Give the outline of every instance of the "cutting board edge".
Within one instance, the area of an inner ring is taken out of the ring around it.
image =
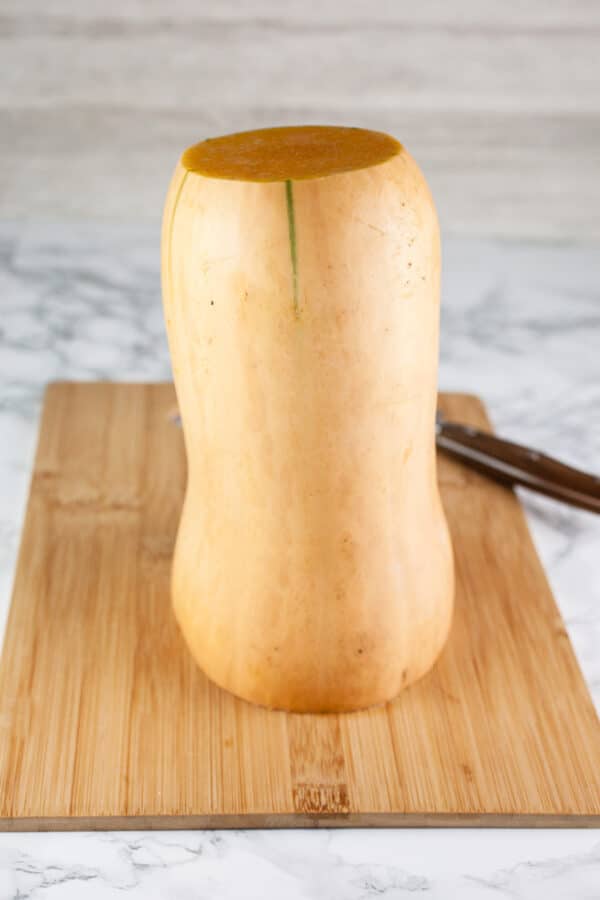
[[[544,813],[506,814],[482,813],[455,814],[447,813],[397,813],[391,812],[373,813],[361,812],[349,814],[312,816],[289,813],[154,815],[134,815],[62,817],[0,817],[0,833],[100,831],[175,830],[202,830],[332,828],[501,828],[534,829],[600,829],[600,814],[548,814]]]

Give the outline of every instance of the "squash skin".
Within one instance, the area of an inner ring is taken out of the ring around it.
[[[292,272],[286,184],[208,178],[177,165],[166,202],[162,238],[164,308],[188,461],[188,483],[173,562],[172,598],[175,615],[194,658],[213,681],[240,697],[268,707],[303,712],[345,712],[388,701],[430,669],[442,649],[451,625],[454,585],[452,550],[436,482],[434,426],[437,386],[440,255],[437,217],[426,182],[404,147],[391,159],[367,168],[292,183],[297,272]]]

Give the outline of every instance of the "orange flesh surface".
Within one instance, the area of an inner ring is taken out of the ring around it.
[[[333,126],[289,126],[247,131],[206,140],[187,149],[181,159],[182,165],[189,171],[209,177],[244,181],[271,182],[317,178],[381,164],[399,153],[403,147],[396,139],[384,133],[364,129]]]

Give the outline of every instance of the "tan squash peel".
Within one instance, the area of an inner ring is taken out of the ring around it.
[[[453,557],[436,481],[434,422],[436,399],[440,261],[438,224],[428,188],[414,160],[393,137],[362,130],[302,126],[216,138],[187,150],[175,172],[165,207],[163,242],[163,294],[174,373],[188,456],[188,486],[174,560],[172,589],[175,614],[194,657],[212,679],[239,696],[267,706],[302,711],[348,711],[387,701],[430,668],[446,640],[452,616]]]

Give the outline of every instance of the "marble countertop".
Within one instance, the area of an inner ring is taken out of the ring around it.
[[[165,832],[0,835],[0,898],[109,897],[260,898],[364,900],[371,897],[399,898],[414,893],[433,898],[600,898],[600,835],[597,831],[421,830],[354,830],[307,831]],[[3,225],[0,235],[0,633],[6,618],[34,450],[43,385],[53,379],[165,380],[171,375],[160,306],[158,232],[153,226]],[[443,389],[477,392],[484,398],[498,431],[591,470],[600,468],[600,256],[596,247],[453,239],[445,242],[440,383]],[[529,523],[596,706],[600,709],[600,518],[536,497],[523,495]]]

